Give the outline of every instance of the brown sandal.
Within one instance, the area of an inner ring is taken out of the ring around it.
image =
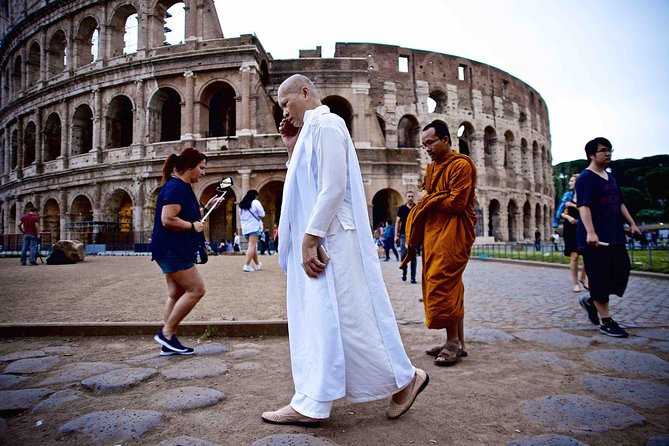
[[[437,357],[441,351],[445,348],[446,344],[440,346],[436,346],[430,349],[425,351],[426,354],[433,357]],[[460,357],[467,357],[468,355],[467,351],[460,349],[459,351],[460,353]]]
[[[458,346],[454,343],[447,343],[434,360],[434,364],[438,366],[449,366],[453,365],[458,362],[461,356],[461,351]]]

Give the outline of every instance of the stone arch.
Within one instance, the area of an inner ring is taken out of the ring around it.
[[[519,214],[518,207],[514,199],[510,199],[507,207],[508,223],[508,241],[517,241],[517,233],[518,235],[517,226],[517,215]]]
[[[8,220],[10,231],[11,233],[18,232],[16,217],[17,219],[17,208],[16,203],[12,203],[10,207],[8,216]]]
[[[459,153],[466,155],[471,156],[471,152],[473,144],[473,140],[475,132],[473,125],[469,122],[466,121],[461,123],[458,127],[457,135],[458,139],[458,149]]]
[[[377,113],[376,115],[380,130],[381,130],[382,138],[383,136],[384,145],[387,140],[386,135],[386,123],[385,119],[381,115]]]
[[[477,220],[475,226],[475,235],[478,237],[483,237],[484,235],[483,220],[483,212],[477,199],[475,202],[474,211],[477,217]]]
[[[24,150],[23,165],[24,167],[30,165],[34,163],[36,159],[36,126],[34,122],[30,121],[26,126],[24,132]]]
[[[97,43],[99,39],[99,28],[98,21],[92,16],[86,16],[79,24],[74,43],[75,49],[74,61],[76,69],[92,63],[99,58],[99,49]]]
[[[398,139],[398,148],[416,148],[420,146],[419,139],[420,127],[418,121],[414,115],[405,115],[399,120],[397,133]]]
[[[494,167],[494,161],[497,141],[497,137],[496,132],[491,126],[487,126],[484,130],[484,161],[485,167]]]
[[[501,213],[501,207],[500,202],[496,199],[492,199],[489,204],[488,209],[488,236],[494,237],[495,241],[501,241],[504,239],[502,234],[501,221],[502,216]]]
[[[233,87],[226,82],[218,80],[208,84],[203,90],[200,97],[201,117],[201,133],[209,137],[236,136],[236,101],[237,95]]]
[[[178,91],[172,87],[161,87],[154,93],[149,101],[149,142],[177,141],[181,139],[181,117],[182,99]]]
[[[157,22],[155,27],[156,33],[153,39],[153,46],[164,45],[184,44],[186,37],[186,19],[184,11],[185,9],[185,2],[182,0],[158,0],[153,7],[155,12],[154,16]],[[172,33],[169,38],[168,40],[168,33]],[[159,18],[164,18],[160,22]]]
[[[68,225],[72,238],[77,239],[85,243],[92,243],[93,239],[93,227],[85,222],[93,222],[93,211],[92,202],[88,196],[84,194],[78,194],[72,201],[68,215]]]
[[[133,105],[130,99],[124,95],[118,95],[111,100],[107,108],[106,122],[107,134],[107,148],[112,148],[127,147],[131,145],[133,141]]]
[[[542,165],[541,155],[537,141],[533,141],[532,148],[532,168],[534,181],[536,186],[535,191],[539,192],[542,185],[543,176],[541,171]]]
[[[131,234],[134,228],[133,221],[133,208],[134,202],[133,198],[129,192],[121,188],[116,188],[109,196],[104,210],[109,214],[109,220],[118,224],[118,231],[121,235],[126,234]]]
[[[532,239],[533,230],[531,222],[531,206],[529,202],[530,201],[526,201],[523,206],[523,239]]]
[[[61,141],[62,129],[60,115],[56,112],[52,112],[47,118],[44,127],[44,145],[45,143],[44,161],[51,161],[56,159],[61,156]]]
[[[22,59],[19,54],[14,60],[14,62],[11,79],[12,83],[12,88],[15,95],[22,90]]]
[[[353,110],[350,102],[346,99],[340,96],[328,96],[322,99],[322,104],[327,105],[332,113],[336,114],[343,119],[345,123],[350,135],[353,135]]]
[[[129,18],[137,14],[137,9],[133,4],[127,3],[116,8],[111,15],[112,19],[108,28],[108,39],[110,52],[109,57],[113,58],[125,54],[126,42],[126,26]],[[138,27],[133,35],[128,37],[138,42],[138,32],[139,31]]]
[[[435,89],[431,91],[429,95],[429,99],[433,101],[434,105],[434,109],[430,112],[430,108],[428,105],[428,112],[431,113],[441,114],[446,113],[447,107],[447,92],[439,88],[435,88]]]
[[[91,108],[86,104],[82,104],[77,106],[72,116],[72,122],[71,127],[72,131],[71,136],[71,155],[78,155],[87,153],[91,151],[93,147],[93,114]]]
[[[262,203],[266,213],[265,219],[263,219],[265,230],[269,229],[272,235],[275,227],[279,222],[281,210],[284,183],[283,179],[278,179],[272,178],[258,185],[258,198]]]
[[[55,198],[50,198],[45,203],[42,212],[41,211],[43,231],[50,232],[51,234],[51,242],[54,243],[60,239],[60,207],[58,202]]]
[[[63,72],[67,64],[67,41],[65,32],[61,29],[57,29],[52,35],[48,43],[47,58],[47,71],[50,76],[55,76]]]
[[[28,57],[26,62],[27,76],[28,85],[34,86],[38,83],[40,78],[41,60],[41,51],[39,43],[37,41],[33,41],[30,45],[28,52]]]
[[[542,220],[543,220],[542,228],[550,228],[550,224],[551,224],[549,216],[553,214],[548,212],[548,207],[545,203],[543,206]]]
[[[504,156],[503,165],[509,172],[513,172],[515,168],[516,162],[514,155],[514,150],[515,138],[513,133],[511,130],[507,130],[504,134],[505,143],[504,150]]]
[[[373,197],[372,202],[372,226],[377,227],[380,222],[385,222],[389,221],[394,224],[397,214],[397,210],[404,202],[401,194],[392,188],[380,189]]]
[[[11,133],[10,146],[10,169],[14,170],[18,168],[18,161],[19,143],[18,130],[14,128]]]
[[[530,150],[529,150],[527,141],[524,137],[521,140],[520,152],[521,150],[521,175],[524,180],[525,186],[531,184],[532,165],[531,154]],[[526,186],[525,189],[529,189]]]
[[[543,227],[543,217],[541,205],[539,203],[535,203],[535,227],[542,231]],[[545,236],[545,234],[542,235]]]

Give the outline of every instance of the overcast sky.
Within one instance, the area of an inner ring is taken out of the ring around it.
[[[299,50],[322,46],[323,57],[333,57],[335,42],[368,42],[394,45],[460,56],[495,66],[526,82],[540,93],[548,106],[551,130],[553,163],[583,158],[583,147],[587,141],[597,136],[606,136],[613,142],[615,159],[636,158],[669,152],[666,134],[669,134],[669,0],[442,0],[388,1],[341,0],[328,2],[296,0],[281,2],[266,0],[229,1],[214,0],[225,37],[235,37],[241,34],[256,34],[264,47],[276,59],[298,58]]]

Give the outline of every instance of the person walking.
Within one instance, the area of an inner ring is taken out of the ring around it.
[[[586,312],[591,323],[599,326],[601,333],[614,337],[628,337],[628,333],[611,317],[608,297],[612,294],[622,297],[627,287],[631,269],[630,260],[626,250],[626,241],[623,223],[627,222],[631,234],[639,236],[641,232],[623,202],[621,191],[613,175],[605,170],[610,164],[613,150],[611,142],[603,137],[598,137],[585,144],[585,151],[589,164],[577,179],[575,187],[580,218],[577,227],[577,248],[582,255],[589,284],[589,297],[583,296],[579,302]]]
[[[535,227],[534,240],[534,244],[536,252],[541,250],[541,231],[540,233],[538,226],[536,229]]]
[[[581,268],[580,279],[579,276],[579,254],[576,247],[576,230],[579,214],[575,194],[575,186],[579,174],[575,174],[570,177],[568,184],[569,189],[563,195],[554,216],[552,228],[557,228],[560,220],[563,219],[563,233],[564,247],[563,254],[570,258],[570,269],[572,288],[572,292],[581,292],[581,284],[587,291],[588,283],[585,268]]]
[[[262,218],[266,215],[261,202],[257,199],[259,191],[251,189],[246,194],[239,205],[239,213],[242,233],[247,240],[247,247],[245,261],[243,268],[244,272],[261,271],[263,266],[258,259],[258,242],[260,237],[263,233]],[[254,265],[250,265],[252,261]]]
[[[428,374],[412,365],[403,347],[394,314],[383,279],[369,224],[364,187],[355,148],[343,120],[320,102],[314,83],[306,77],[298,74],[289,77],[279,87],[278,98],[284,117],[279,126],[280,134],[288,152],[289,164],[284,188],[279,231],[280,238],[279,265],[287,276],[287,312],[292,370],[295,392],[288,406],[261,415],[262,420],[269,423],[314,426],[321,420],[328,418],[334,401],[343,397],[357,403],[391,397],[386,412],[387,417],[396,418],[405,413],[429,382]],[[329,262],[324,254],[329,251]]]
[[[181,344],[176,335],[179,325],[204,295],[205,289],[203,280],[195,265],[197,248],[202,239],[204,225],[200,220],[212,206],[219,207],[218,196],[212,197],[205,206],[201,207],[192,187],[204,174],[207,158],[204,154],[193,148],[186,148],[179,154],[169,154],[162,167],[162,185],[156,203],[154,226],[151,241],[152,261],[156,261],[165,276],[168,288],[168,298],[165,305],[163,328],[153,337],[161,346],[161,356],[194,354],[194,349]]]
[[[39,221],[38,210],[33,207],[28,210],[28,212],[20,218],[20,221],[18,226],[23,235],[23,242],[20,257],[20,264],[24,267],[26,264],[26,258],[28,254],[29,265],[36,266],[37,262],[39,230]]]
[[[406,224],[407,218],[411,210],[415,205],[414,199],[415,197],[413,190],[406,193],[406,203],[399,207],[397,212],[397,216],[395,224],[395,241],[400,245],[400,256],[403,261],[407,253],[406,238]],[[410,265],[411,271],[410,275],[412,284],[417,283],[416,278],[416,272],[417,260],[415,257],[410,260]],[[407,281],[407,267],[405,266],[402,270],[402,280]]]
[[[428,350],[426,354],[435,357],[434,364],[438,366],[451,366],[467,355],[464,337],[464,288],[462,277],[468,262],[475,237],[476,214],[475,209],[476,168],[469,157],[453,151],[450,145],[451,138],[447,123],[437,119],[424,127],[421,136],[422,145],[432,160],[426,169],[421,189],[425,192],[420,201],[411,211],[407,219],[407,231],[408,251],[399,268],[404,268],[415,254],[416,248],[423,245],[422,270],[422,291],[425,310],[426,326],[430,329],[446,329],[446,343]]]
[[[390,260],[389,254],[391,250],[395,256],[397,261],[400,261],[399,255],[396,249],[395,244],[395,228],[389,220],[384,228],[383,237],[383,242],[385,254],[385,262]]]

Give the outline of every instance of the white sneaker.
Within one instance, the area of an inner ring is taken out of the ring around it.
[[[244,265],[243,267],[243,271],[246,272],[253,272],[255,271],[252,267],[248,265]]]
[[[262,263],[258,263],[255,268],[256,271],[258,271],[262,270],[263,266],[263,264]]]

